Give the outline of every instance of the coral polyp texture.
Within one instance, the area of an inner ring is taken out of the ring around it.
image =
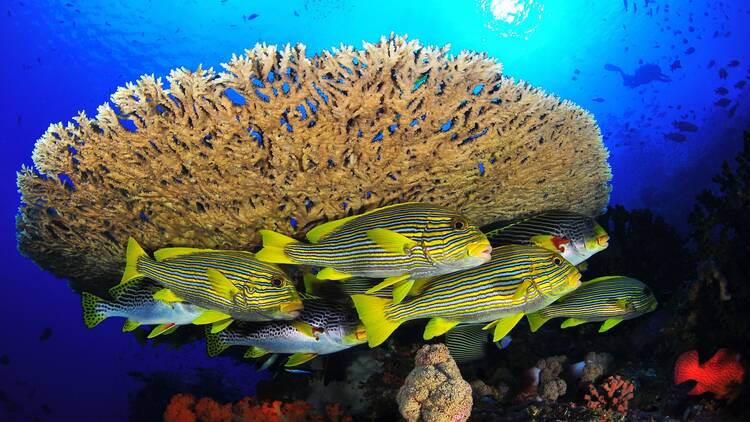
[[[359,50],[347,45],[308,58],[304,45],[279,47],[260,44],[222,65],[225,71],[175,69],[167,76],[167,84],[151,75],[120,88],[92,119],[82,112],[70,124],[53,123],[35,145],[33,168],[24,167],[17,176],[22,200],[17,226],[20,250],[55,275],[67,278],[79,287],[110,286],[121,275],[127,238],[132,235],[148,249],[173,246],[252,250],[260,243],[259,228],[273,229],[299,237],[317,223],[394,202],[420,201],[455,207],[477,224],[553,209],[569,209],[594,216],[607,204],[611,175],[599,129],[590,113],[573,104],[502,75],[502,64],[484,54],[469,52],[450,55],[447,48],[430,47],[393,35]]]

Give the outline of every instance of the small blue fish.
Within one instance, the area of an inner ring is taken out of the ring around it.
[[[284,368],[285,371],[289,373],[295,374],[306,375],[312,375],[312,372],[308,370],[299,369],[289,368]]]

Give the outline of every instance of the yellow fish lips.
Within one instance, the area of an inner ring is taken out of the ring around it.
[[[491,259],[492,246],[490,244],[487,239],[480,241],[473,244],[468,247],[468,255],[471,257],[483,259],[485,262]]]
[[[581,274],[579,271],[573,271],[568,277],[568,278],[567,282],[570,289],[572,290],[576,289],[580,286]]]

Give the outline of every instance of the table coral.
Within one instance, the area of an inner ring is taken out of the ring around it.
[[[458,422],[467,420],[470,414],[473,403],[471,385],[462,379],[460,372],[447,347],[442,344],[424,345],[417,353],[415,359],[416,366],[406,379],[398,394],[397,399],[402,416],[409,421],[417,421],[432,422],[445,421]]]
[[[394,202],[421,201],[455,207],[477,225],[553,209],[568,209],[590,215],[597,214],[608,202],[611,175],[599,130],[592,116],[580,107],[503,75],[501,64],[485,54],[464,51],[451,56],[446,49],[427,46],[393,35],[360,50],[344,45],[309,58],[304,45],[278,47],[261,44],[222,65],[226,71],[174,69],[164,81],[149,74],[118,89],[93,119],[82,112],[69,124],[53,123],[35,145],[32,167],[22,167],[17,180],[22,202],[17,219],[18,249],[54,275],[71,280],[75,288],[101,291],[120,278],[128,236],[136,237],[148,251],[172,245],[252,251],[260,243],[258,229],[267,228],[299,237],[317,223]]]

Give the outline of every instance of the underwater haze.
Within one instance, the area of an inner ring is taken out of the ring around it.
[[[322,400],[295,396],[293,387],[321,376],[319,365],[294,371],[260,370],[236,353],[208,358],[205,341],[197,336],[181,343],[147,341],[144,334],[122,333],[120,319],[110,318],[91,330],[82,322],[81,295],[18,251],[16,219],[21,205],[16,179],[22,166],[33,166],[34,145],[51,123],[68,122],[81,111],[92,117],[118,88],[147,74],[165,78],[173,68],[215,68],[260,42],[271,45],[305,44],[308,56],[343,45],[363,46],[395,33],[429,46],[449,46],[453,55],[465,50],[485,53],[503,64],[503,74],[574,103],[591,112],[600,129],[612,174],[609,205],[651,212],[639,220],[630,214],[626,230],[612,209],[599,221],[609,232],[610,249],[642,252],[647,257],[634,267],[618,266],[618,258],[592,258],[587,279],[601,271],[625,272],[651,285],[662,309],[640,324],[625,322],[600,336],[615,336],[620,328],[636,343],[636,328],[654,337],[667,335],[653,327],[677,312],[663,306],[670,298],[690,294],[674,269],[635,268],[648,260],[677,262],[688,244],[697,243],[689,218],[697,196],[706,189],[718,190],[712,179],[743,150],[743,131],[750,130],[750,3],[744,1],[674,0],[555,0],[375,1],[312,0],[273,2],[229,0],[149,1],[4,1],[0,9],[2,49],[0,135],[2,139],[2,253],[5,271],[0,284],[0,316],[6,330],[0,345],[0,421],[160,420],[173,394],[183,393],[227,403],[254,396],[283,400]],[[532,349],[539,360],[567,350],[538,350],[545,344],[514,332],[504,360]],[[642,358],[619,350],[585,349],[597,336],[596,329],[572,338],[583,351],[610,352],[622,363]],[[720,347],[740,348],[740,329],[721,339],[737,337],[735,344],[687,343],[700,350],[703,363]],[[649,408],[644,397],[641,410],[658,419],[689,405]],[[412,370],[415,347],[405,354],[409,367],[388,368],[396,375]],[[673,354],[659,372],[671,389]],[[735,291],[731,309],[742,308],[743,293]],[[653,234],[632,233],[639,221]],[[693,260],[684,273],[698,278]],[[649,280],[666,274],[671,284]],[[389,402],[398,417],[394,391]],[[675,246],[673,255],[661,248],[664,244]],[[412,336],[416,345],[424,343],[420,333]],[[627,239],[643,239],[642,245],[627,244]],[[545,325],[542,335],[553,336],[553,329]],[[358,415],[343,402],[344,414]],[[460,367],[466,381],[473,370]],[[736,248],[748,251],[740,236]],[[367,346],[358,346],[359,355],[368,352]],[[350,365],[351,357],[334,362]],[[328,397],[332,405],[344,398]],[[493,356],[507,351],[494,349]]]

